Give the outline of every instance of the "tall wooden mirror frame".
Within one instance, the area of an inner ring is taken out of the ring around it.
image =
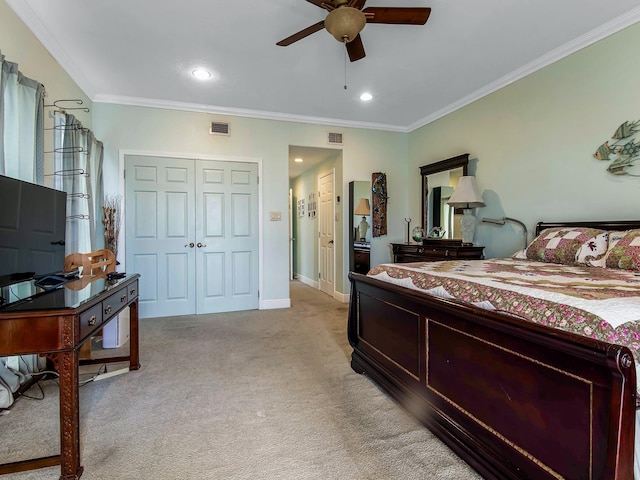
[[[428,223],[428,197],[429,193],[428,176],[434,174],[456,169],[458,168],[462,168],[462,176],[468,176],[469,158],[469,154],[465,153],[454,157],[420,167],[420,172],[422,179],[421,213],[422,225],[425,230],[424,235],[428,233],[426,230]]]

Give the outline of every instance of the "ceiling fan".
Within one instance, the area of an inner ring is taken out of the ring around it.
[[[366,57],[360,33],[367,23],[418,25],[424,25],[428,19],[432,8],[424,7],[373,7],[363,8],[367,0],[305,0],[330,12],[325,19],[294,34],[278,42],[277,46],[287,46],[325,28],[337,40],[345,44],[351,63]]]

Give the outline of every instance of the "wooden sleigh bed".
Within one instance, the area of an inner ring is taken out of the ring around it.
[[[351,291],[348,325],[349,341],[353,349],[351,365],[356,372],[365,373],[413,414],[437,436],[486,479],[606,479],[631,480],[634,476],[634,438],[636,407],[636,369],[630,348],[539,324],[505,313],[434,296],[356,273],[350,273]],[[613,231],[640,229],[640,222],[538,223],[536,236],[547,227],[593,227]]]

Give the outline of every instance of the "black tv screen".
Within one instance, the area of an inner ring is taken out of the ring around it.
[[[67,197],[66,193],[58,190],[0,175],[0,286],[63,271],[65,254],[66,203]]]

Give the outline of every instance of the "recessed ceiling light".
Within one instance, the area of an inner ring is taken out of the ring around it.
[[[211,78],[212,76],[211,72],[208,71],[203,69],[196,69],[192,71],[192,76],[200,80],[206,80]]]
[[[303,159],[301,158],[296,158],[295,157],[294,162],[298,163],[302,163],[303,161]]]
[[[363,101],[369,101],[373,98],[371,94],[367,92],[361,94],[360,99]]]

